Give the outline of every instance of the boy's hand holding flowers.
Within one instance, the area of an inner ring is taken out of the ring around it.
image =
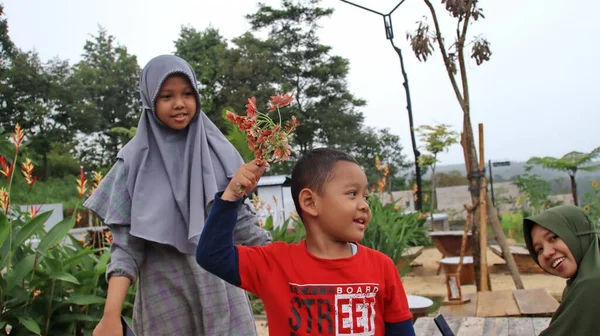
[[[221,197],[223,200],[230,201],[237,201],[246,194],[244,193],[255,189],[260,178],[264,173],[269,164],[265,161],[254,160],[241,166],[232,178],[229,184]]]

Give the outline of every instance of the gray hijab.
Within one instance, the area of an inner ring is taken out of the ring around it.
[[[216,192],[225,189],[230,179],[243,163],[241,156],[219,130],[201,110],[197,81],[192,68],[185,60],[173,55],[162,55],[151,60],[143,69],[140,82],[140,91],[143,109],[135,137],[116,156],[123,161],[125,167],[127,190],[131,199],[130,234],[150,241],[171,245],[186,254],[194,254],[200,234],[203,228],[208,206],[213,200]],[[177,131],[169,128],[159,121],[154,111],[154,102],[162,84],[171,74],[182,74],[188,77],[195,90],[197,98],[197,114],[186,129]]]

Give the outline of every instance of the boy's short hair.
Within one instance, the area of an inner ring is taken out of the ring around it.
[[[302,211],[299,202],[299,194],[303,189],[308,188],[320,194],[322,191],[323,185],[331,179],[333,175],[333,170],[336,163],[341,161],[345,161],[359,164],[352,156],[340,150],[332,148],[316,148],[308,152],[299,159],[294,166],[291,176],[291,193],[297,213],[302,219]]]

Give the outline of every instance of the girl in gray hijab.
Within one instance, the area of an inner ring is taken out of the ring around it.
[[[195,260],[196,247],[209,208],[217,191],[224,189],[233,175],[243,163],[239,154],[201,110],[196,77],[190,65],[183,59],[170,55],[162,55],[151,60],[143,69],[140,84],[142,111],[135,137],[118,154],[116,163],[84,205],[98,215],[112,231],[111,262],[107,269],[106,275],[109,285],[104,314],[93,335],[121,335],[120,313],[128,287],[138,280],[133,317],[133,328],[137,336],[154,335],[256,335],[256,329],[248,299],[244,292],[200,268]],[[239,211],[234,243],[248,245],[266,245],[272,240],[269,232],[260,228],[253,213],[247,205]]]

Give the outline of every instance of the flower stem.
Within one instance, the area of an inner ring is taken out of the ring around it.
[[[52,285],[50,294],[49,298],[48,311],[46,319],[45,332],[46,333],[43,334],[48,335],[50,324],[50,319],[52,311],[51,309],[52,307],[52,301],[54,293],[56,280],[54,278],[52,281]]]
[[[6,205],[5,214],[8,218],[8,211],[10,207],[11,191],[12,184],[15,170],[15,165],[17,161],[19,151],[19,147],[20,146],[16,145],[15,150],[15,155],[12,162],[11,167],[11,175],[9,181],[7,193],[7,200]],[[6,267],[7,272],[11,272],[10,271],[12,260],[12,235],[13,223],[9,219],[9,233],[8,231],[9,239],[9,248],[8,252],[7,269]]]

